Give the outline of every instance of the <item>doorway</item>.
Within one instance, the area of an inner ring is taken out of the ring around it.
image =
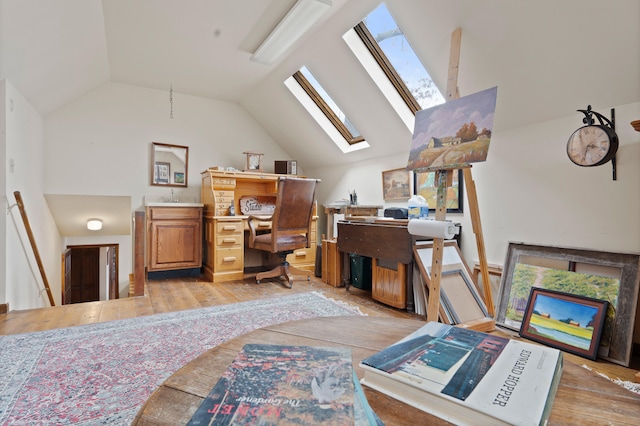
[[[68,246],[62,257],[62,269],[63,273],[62,286],[62,304],[68,304],[115,299],[119,297],[118,262],[118,245],[85,245],[81,246]]]

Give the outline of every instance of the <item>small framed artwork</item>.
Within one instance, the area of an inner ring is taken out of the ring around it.
[[[597,358],[600,339],[608,305],[607,301],[576,295],[574,294],[533,287],[530,293],[523,321],[519,332],[521,336],[540,343],[593,360]]]
[[[181,184],[185,183],[185,174],[182,172],[175,172],[174,175],[174,183],[177,184]]]
[[[427,202],[431,211],[435,211],[437,204],[437,193],[438,189],[436,181],[436,172],[414,172],[414,194],[423,196]],[[447,213],[463,213],[463,174],[462,169],[453,170],[452,185],[447,190],[446,205],[447,209]]]
[[[383,199],[386,201],[395,201],[408,200],[410,197],[410,172],[405,168],[382,171],[383,195]]]
[[[156,162],[154,168],[154,182],[160,184],[168,184],[170,177],[170,163],[166,162]]]

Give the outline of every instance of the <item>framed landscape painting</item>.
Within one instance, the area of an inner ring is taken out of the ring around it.
[[[443,103],[434,107],[418,111],[415,116],[415,123],[407,169],[416,170],[454,169],[466,164],[485,161],[487,156],[492,133],[497,94],[497,86],[482,91]]]
[[[434,211],[437,206],[437,192],[438,188],[435,181],[436,177],[436,172],[414,172],[414,194],[423,196],[429,206],[430,211]],[[447,213],[463,213],[463,173],[461,168],[453,171],[452,185],[447,188],[447,194],[446,201]]]
[[[382,172],[383,194],[383,199],[386,201],[395,201],[408,200],[410,197],[410,172],[404,168],[390,170]]]
[[[598,352],[600,339],[608,305],[607,301],[534,287],[531,291],[519,334],[524,337],[595,361]]]
[[[509,245],[500,287],[496,323],[516,331],[520,329],[525,315],[528,299],[532,288],[538,288],[569,293],[575,295],[608,301],[598,353],[599,357],[618,364],[629,366],[633,344],[633,334],[640,280],[639,272],[640,264],[640,254],[618,253],[567,247],[545,246],[511,242]]]

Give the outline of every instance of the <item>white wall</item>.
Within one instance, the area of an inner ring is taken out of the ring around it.
[[[253,150],[265,153],[264,163],[272,167],[274,159],[287,158],[279,146],[238,104],[183,95],[173,92],[173,119],[170,118],[169,92],[154,90],[115,83],[108,83],[46,117],[46,138],[45,155],[48,160],[45,170],[46,182],[45,192],[53,194],[128,195],[132,197],[132,210],[142,206],[144,195],[168,195],[170,189],[150,185],[150,154],[152,142],[189,146],[188,188],[173,188],[177,196],[192,196],[200,200],[201,172],[212,166],[231,166],[240,169],[244,168],[244,151]]]
[[[535,244],[563,246],[622,252],[640,252],[640,133],[634,131],[629,122],[640,117],[640,102],[628,105],[615,106],[617,127],[620,144],[617,157],[617,181],[612,180],[611,164],[590,168],[579,167],[570,162],[566,154],[566,141],[573,131],[583,125],[581,113],[528,127],[493,133],[487,162],[473,164],[472,171],[478,195],[480,213],[488,262],[500,265],[504,263],[509,240]],[[319,199],[321,204],[348,197],[348,191],[357,190],[359,204],[379,204],[388,206],[402,206],[402,203],[385,204],[382,195],[382,171],[407,166],[408,151],[393,156],[337,167],[308,170],[308,174],[323,179],[319,189]],[[477,260],[477,250],[469,216],[468,201],[464,199],[464,214],[449,214],[446,219],[462,222],[463,253],[470,266]],[[595,110],[609,117],[611,106],[594,106]],[[321,232],[326,232],[323,220]]]
[[[6,255],[2,258],[6,262],[2,278],[4,290],[0,296],[0,302],[8,302],[11,310],[49,306],[48,296],[44,290],[43,280],[23,221],[14,196],[14,191],[19,191],[21,195],[40,258],[56,304],[60,304],[61,299],[60,284],[60,254],[61,240],[43,194],[44,170],[44,123],[42,118],[29,103],[9,82],[5,81],[5,115],[6,149],[2,158],[5,169],[6,184],[3,188],[7,205],[9,210],[4,229],[6,233]]]

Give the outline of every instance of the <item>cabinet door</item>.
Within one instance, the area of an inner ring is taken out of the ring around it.
[[[406,308],[406,293],[407,265],[398,262],[396,270],[384,267],[378,265],[377,259],[372,258],[372,297],[373,299],[394,307],[402,309]]]
[[[201,267],[201,226],[199,221],[179,221],[164,220],[162,221],[152,221],[150,228],[150,249],[149,270],[160,270]]]

